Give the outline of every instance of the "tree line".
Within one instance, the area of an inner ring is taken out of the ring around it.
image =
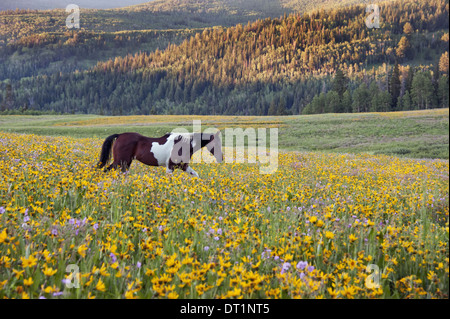
[[[381,80],[368,80],[353,83],[353,89],[350,88],[348,79],[342,71],[338,70],[332,84],[331,90],[316,95],[308,105],[302,110],[302,114],[338,113],[375,112],[380,112],[401,111],[449,107],[448,72],[448,66],[445,70],[438,67],[433,70],[416,69],[413,67],[402,68],[396,63],[389,74]],[[444,54],[442,58],[448,61],[448,54]]]

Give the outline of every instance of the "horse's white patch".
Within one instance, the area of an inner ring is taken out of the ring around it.
[[[150,152],[152,152],[157,161],[159,166],[167,166],[171,153],[174,143],[174,141],[171,134],[165,144],[161,145],[157,142],[153,142],[151,147]]]
[[[185,142],[190,142],[192,135],[192,133],[178,133],[174,134],[171,134],[168,138],[165,144],[161,145],[157,142],[153,142],[150,150],[153,154],[157,161],[159,166],[168,166],[171,154],[174,144],[174,140],[180,136],[182,136],[182,140]]]

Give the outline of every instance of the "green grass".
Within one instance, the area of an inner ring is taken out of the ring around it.
[[[346,153],[361,153],[394,155],[403,157],[420,158],[434,158],[449,159],[449,116],[448,109],[390,113],[342,114],[329,114],[293,117],[287,121],[287,129],[281,130],[280,143],[281,147],[289,150],[320,151]]]
[[[244,128],[253,127],[279,127],[279,148],[291,151],[313,151],[343,153],[357,153],[382,154],[413,158],[432,158],[449,159],[449,109],[438,109],[433,110],[387,113],[339,114],[311,115],[307,116],[263,117],[231,117],[202,117],[202,129],[209,127],[216,127],[220,129],[227,127],[240,127]],[[180,122],[170,116],[166,116],[160,123],[147,123],[139,119],[139,123],[106,125],[75,125],[75,122],[107,118],[102,116],[92,115],[44,115],[42,116],[0,116],[0,131],[23,133],[30,133],[39,135],[104,138],[114,133],[131,132],[138,132],[147,136],[160,136],[177,128],[193,129],[188,120]]]

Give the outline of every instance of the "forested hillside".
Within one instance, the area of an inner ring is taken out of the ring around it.
[[[381,4],[382,19],[380,28],[369,29],[365,24],[366,13],[365,6],[354,6],[326,11],[322,10],[307,14],[292,14],[276,19],[263,19],[229,28],[208,28],[178,45],[172,44],[166,49],[114,58],[100,63],[87,72],[59,73],[22,79],[5,84],[1,93],[2,109],[27,109],[106,114],[295,114],[306,113],[384,111],[421,108],[448,107],[448,23],[449,3],[444,0],[400,1]]]
[[[163,50],[170,44],[179,44],[184,40],[207,27],[218,26],[234,26],[239,23],[247,24],[247,22],[270,17],[280,17],[286,12],[300,11],[304,12],[313,8],[331,5],[340,6],[362,2],[362,0],[347,0],[343,1],[327,0],[292,0],[288,1],[256,0],[158,0],[130,7],[107,10],[94,10],[86,9],[83,2],[77,2],[80,6],[80,29],[75,32],[66,28],[67,13],[63,9],[45,11],[20,9],[0,11],[0,80],[18,80],[25,77],[50,74],[61,71],[67,73],[85,70],[93,66],[98,62],[119,56],[141,52],[152,52],[159,48]],[[37,8],[43,4],[52,7],[61,2],[50,0],[32,4],[29,8]],[[16,2],[19,7],[26,8],[27,0]],[[0,3],[0,9],[5,6],[10,2]],[[130,4],[130,1],[123,1],[122,5]],[[96,0],[92,5],[100,3]]]
[[[245,24],[249,21],[270,17],[277,18],[285,14],[306,12],[320,8],[336,8],[353,4],[364,3],[364,0],[283,0],[279,1],[267,0],[156,0],[138,5],[106,10],[88,9],[80,5],[80,24],[81,30],[92,32],[112,32],[130,30],[169,29],[201,28],[216,26],[233,26],[239,23]],[[68,14],[63,9],[47,10],[20,9],[0,11],[0,45],[34,34],[50,32],[62,32],[67,31],[65,22]]]
[[[125,56],[131,52],[152,52],[159,48],[164,49],[170,44],[178,44],[203,29],[187,29],[185,30],[153,30],[131,31],[105,32],[100,33],[84,31],[57,33],[49,33],[33,34],[22,38],[6,46],[0,48],[0,81],[9,79],[15,81],[28,77],[63,72],[68,73],[78,70],[83,70],[95,66],[97,62],[107,60],[112,57]]]

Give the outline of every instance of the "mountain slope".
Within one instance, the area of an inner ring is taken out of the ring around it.
[[[239,23],[245,24],[250,21],[271,17],[280,17],[285,13],[304,12],[320,8],[334,8],[352,4],[364,3],[364,0],[346,0],[342,1],[332,0],[285,0],[279,1],[265,0],[156,0],[142,4],[121,8],[105,10],[89,9],[80,4],[80,24],[82,29],[92,32],[110,32],[130,30],[192,28],[219,26],[233,26]],[[62,9],[55,10],[14,12],[13,10],[0,12],[0,43],[13,40],[29,34],[47,32],[63,32],[67,30],[65,21],[68,14]],[[124,6],[128,3],[120,1]]]
[[[297,9],[305,10],[329,4],[336,6],[363,1],[359,0],[336,1],[332,0],[292,0],[286,1],[258,0],[157,0],[134,6],[111,10],[95,10],[81,9],[80,16],[81,30],[68,30],[66,26],[67,13],[63,10],[48,10],[44,11],[30,10],[0,12],[0,80],[10,79],[15,80],[25,77],[47,74],[57,71],[68,72],[87,69],[100,61],[117,56],[123,56],[141,51],[148,52],[157,49],[165,49],[169,43],[179,44],[182,40],[206,27],[217,26],[234,26],[239,23],[246,24],[251,21],[268,17],[278,17]],[[35,2],[35,5],[61,3],[62,1],[43,0]],[[19,0],[16,4],[24,4],[26,0]],[[83,8],[85,0],[77,3]],[[121,5],[126,5],[129,1],[122,1]],[[92,1],[94,5],[102,2]],[[150,36],[154,32],[156,36]],[[6,1],[1,4],[12,2]]]
[[[78,112],[108,114],[180,113],[189,114],[242,114],[301,113],[303,108],[317,94],[331,90],[335,70],[343,69],[352,82],[347,87],[352,93],[361,81],[374,83],[383,93],[389,85],[389,74],[392,68],[387,66],[397,60],[403,64],[401,69],[424,62],[421,72],[429,69],[430,63],[436,66],[439,59],[448,48],[448,1],[435,0],[418,4],[414,1],[401,1],[383,5],[384,18],[380,29],[368,29],[365,25],[365,6],[357,6],[326,12],[318,12],[305,16],[291,15],[281,19],[265,19],[243,26],[207,29],[179,45],[172,45],[166,50],[112,59],[99,65],[87,72],[67,74],[56,74],[50,77],[36,77],[17,83],[14,92],[15,104],[33,108],[63,112]],[[405,33],[405,23],[410,24],[415,32],[411,34]],[[385,102],[386,95],[380,95],[380,105]],[[407,75],[402,75],[402,82],[406,81]],[[415,97],[418,90],[409,93]]]
[[[304,12],[319,9],[326,9],[337,8],[350,5],[366,3],[364,0],[343,0],[339,1],[333,0],[154,0],[154,1],[141,4],[130,7],[130,9],[139,10],[146,10],[154,12],[163,11],[168,12],[172,11],[177,12],[206,13],[229,12],[252,13],[261,17],[266,16],[276,17],[281,14],[285,13]]]

